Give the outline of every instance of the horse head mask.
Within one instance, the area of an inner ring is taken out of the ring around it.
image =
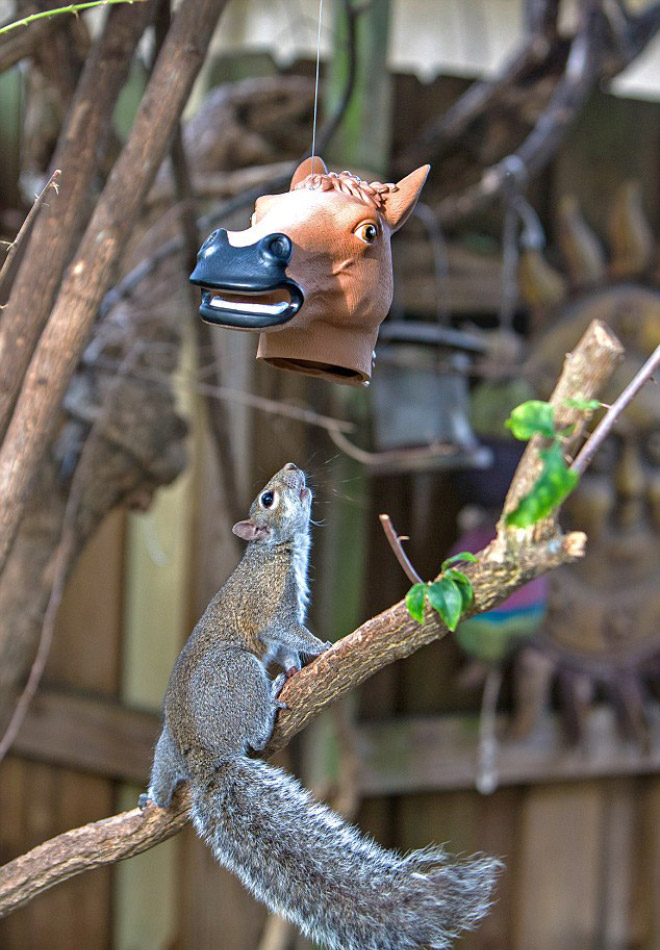
[[[391,306],[393,286],[390,236],[403,225],[414,207],[430,168],[426,164],[396,184],[368,183],[348,172],[329,173],[319,157],[305,159],[295,172],[288,193],[258,198],[249,229],[232,233],[218,228],[203,243],[191,281],[202,288],[201,316],[206,322],[261,333],[256,357],[275,366],[347,384],[367,384],[371,378],[373,354],[379,327]]]

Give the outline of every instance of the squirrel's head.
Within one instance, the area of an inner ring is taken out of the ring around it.
[[[310,517],[312,493],[306,486],[305,473],[293,463],[287,462],[270,480],[258,494],[251,506],[248,519],[235,524],[232,529],[233,533],[247,541],[275,544],[292,540],[301,532],[307,533]]]

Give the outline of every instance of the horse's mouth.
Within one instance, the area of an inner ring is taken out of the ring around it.
[[[285,285],[266,290],[240,291],[201,285],[202,295],[200,314],[203,320],[208,323],[240,329],[253,330],[262,330],[277,326],[287,322],[297,313],[304,300],[303,293],[295,282],[286,280]]]

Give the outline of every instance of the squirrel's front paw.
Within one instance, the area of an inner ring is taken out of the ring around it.
[[[287,673],[279,673],[271,683],[271,696],[273,699],[277,698],[287,680]]]
[[[140,810],[144,810],[152,801],[148,793],[141,793],[138,799],[138,806]]]

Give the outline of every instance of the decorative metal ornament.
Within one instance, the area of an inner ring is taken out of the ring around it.
[[[660,409],[660,389],[648,384],[618,421],[617,426],[564,506],[565,521],[587,532],[589,543],[585,560],[551,574],[547,617],[537,635],[516,660],[517,715],[513,727],[518,734],[530,729],[549,702],[552,685],[557,681],[568,735],[575,739],[582,735],[584,715],[596,695],[613,701],[624,730],[644,743],[647,699],[660,690]],[[540,331],[532,347],[533,376],[541,398],[545,398],[565,357],[592,319],[600,319],[613,329],[624,345],[627,354],[601,398],[609,403],[624,387],[660,340],[660,294],[655,284],[652,234],[642,212],[639,189],[629,182],[617,195],[610,218],[609,239],[611,255],[608,266],[599,244],[572,199],[561,202],[559,236],[568,275],[548,282],[549,265],[526,267],[526,295],[533,301],[535,322]],[[556,293],[562,284],[574,288],[559,300]]]
[[[405,222],[413,209],[430,169],[424,165],[397,183],[365,182],[349,172],[329,173],[321,158],[308,158],[296,169],[288,193],[259,197],[249,229],[236,232],[216,229],[202,245],[191,281],[202,288],[201,317],[219,326],[260,332],[257,358],[277,367],[345,384],[366,385],[371,379],[373,354],[380,324],[387,314],[394,294],[390,238]]]

